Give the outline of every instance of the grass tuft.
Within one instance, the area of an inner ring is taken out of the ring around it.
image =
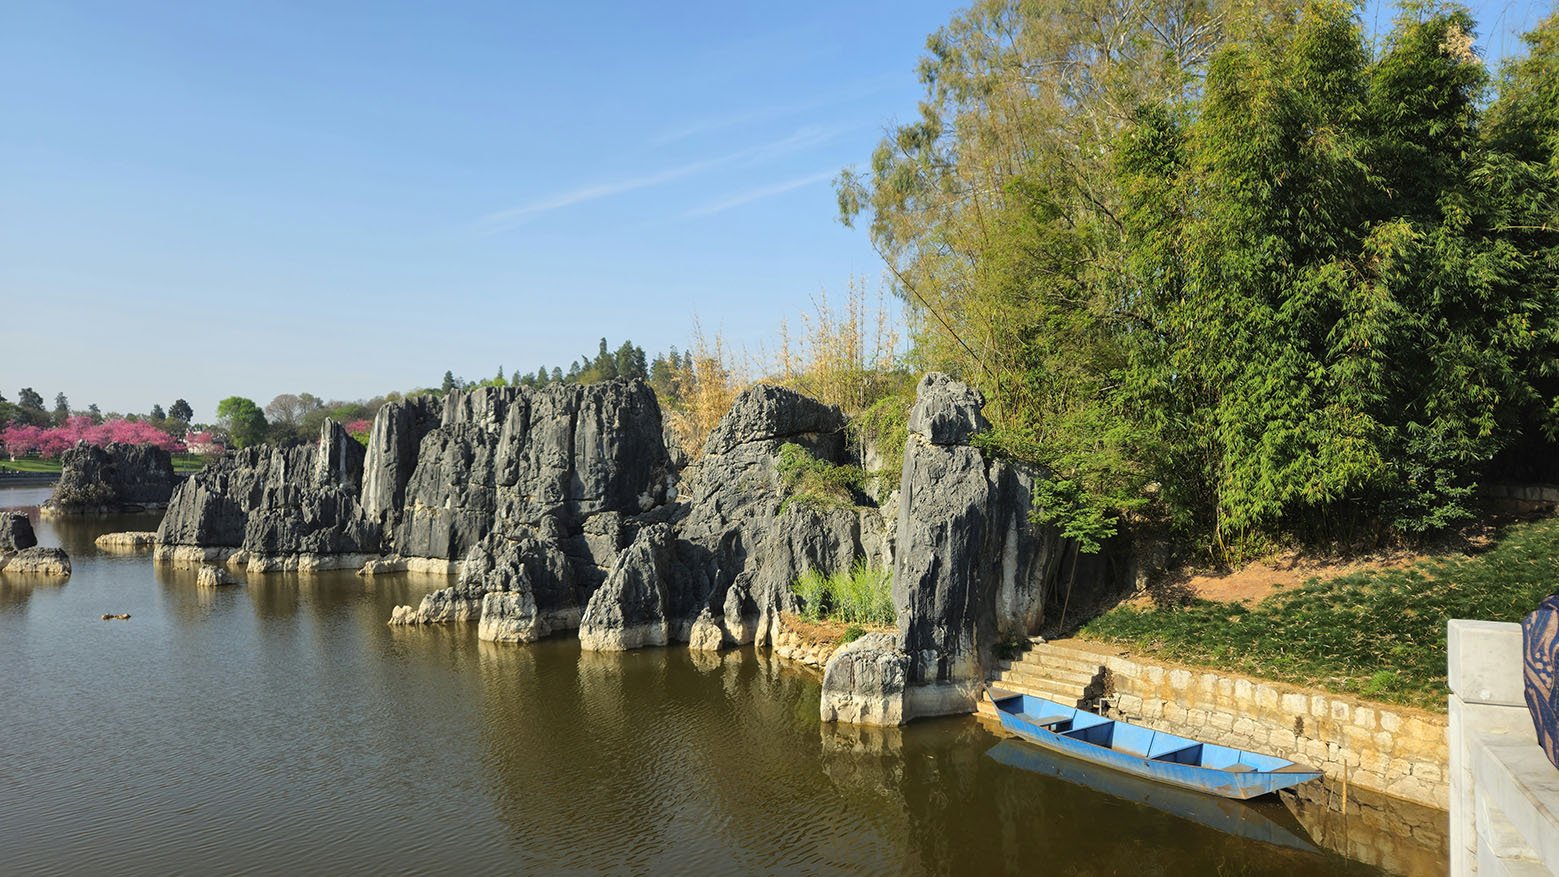
[[[848,569],[826,574],[810,569],[793,583],[792,590],[802,602],[801,615],[811,621],[834,620],[856,625],[892,625],[897,617],[891,594],[891,571],[871,568],[861,559]]]

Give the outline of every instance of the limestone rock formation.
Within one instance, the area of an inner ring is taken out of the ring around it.
[[[905,694],[910,659],[898,648],[897,639],[893,634],[877,633],[863,636],[837,650],[827,663],[824,675],[821,706],[823,722],[841,722],[864,725],[901,725],[910,717],[905,714]]]
[[[406,486],[417,464],[421,443],[428,433],[439,425],[443,404],[437,397],[427,395],[386,403],[375,416],[365,460],[360,503],[366,516],[388,527],[397,522],[404,503]]]
[[[37,547],[37,540],[28,515],[12,512],[0,512],[0,574],[60,578],[69,576],[71,572],[70,558],[62,549]]]
[[[663,645],[675,639],[687,640],[689,627],[675,611],[675,585],[673,541],[671,527],[663,522],[645,527],[614,565],[604,584],[591,597],[580,620],[579,635],[582,648],[594,651],[613,651]]]
[[[12,553],[33,547],[38,543],[30,519],[26,514],[11,512],[0,512],[0,554]]]
[[[71,574],[71,563],[68,554],[61,548],[30,547],[14,552],[0,552],[0,573],[9,576],[28,576],[46,578],[68,578]]]
[[[97,548],[106,552],[131,552],[150,549],[155,546],[156,538],[156,531],[125,531],[102,534],[93,541]]]
[[[169,452],[152,446],[115,443],[100,447],[81,442],[61,455],[62,472],[50,498],[40,510],[46,514],[105,514],[163,508],[168,503],[177,483]]]
[[[608,512],[634,516],[664,503],[670,469],[659,406],[650,387],[638,380],[581,385],[559,384],[536,390],[492,386],[449,397],[440,424],[423,438],[416,464],[404,489],[404,509],[393,532],[393,549],[403,556],[459,560],[490,532],[512,533],[523,527],[538,527],[544,518],[554,518],[566,535],[580,535],[590,517]],[[371,469],[370,480],[381,480]]]
[[[828,720],[864,722],[907,721],[913,717],[973,711],[998,641],[1036,632],[1064,581],[1083,579],[1085,588],[1096,587],[1112,573],[1107,560],[1095,560],[1084,577],[1076,553],[1052,528],[1031,522],[1035,473],[1010,463],[987,460],[971,440],[988,425],[980,411],[984,400],[976,390],[944,375],[932,374],[921,380],[909,426],[899,490],[894,555],[894,596],[899,629],[890,649],[882,643],[837,653],[828,665],[833,684],[825,684],[821,714]],[[902,662],[903,687],[883,688],[872,674],[861,669],[863,662],[873,665]]]
[[[357,568],[380,551],[381,527],[364,516],[357,501],[365,450],[333,420],[326,420],[315,445],[259,446],[243,449],[208,466],[177,488],[157,534],[157,558],[162,561],[203,563],[243,557],[251,570]]]
[[[785,388],[757,385],[743,392],[707,439],[701,459],[684,474],[675,524],[678,584],[671,596],[671,614],[688,633],[700,649],[772,641],[780,614],[797,609],[790,584],[807,569],[833,570],[847,567],[861,556],[885,565],[891,552],[880,512],[872,507],[817,509],[797,502],[783,508],[785,498],[774,464],[782,444],[797,443],[822,460],[849,464],[843,414],[837,409]]]
[[[197,586],[203,588],[215,588],[223,586],[239,584],[238,579],[230,572],[226,568],[206,563],[199,568],[196,578]]]

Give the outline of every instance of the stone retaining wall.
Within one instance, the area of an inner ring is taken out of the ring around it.
[[[1162,664],[1103,650],[1099,662],[1109,671],[1105,699],[1110,717],[1211,742],[1273,754],[1321,769],[1333,780],[1445,810],[1449,807],[1447,720],[1445,716],[1231,674]]]

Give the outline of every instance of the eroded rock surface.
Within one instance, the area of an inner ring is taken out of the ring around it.
[[[224,567],[208,564],[200,567],[197,573],[196,582],[198,587],[211,588],[238,584],[238,579]]]
[[[26,514],[11,512],[0,512],[0,555],[30,548],[37,544],[37,539],[29,518]]]
[[[826,664],[822,689],[821,712],[823,721],[867,725],[901,725],[908,719],[905,708],[905,690],[908,682],[909,658],[898,646],[898,639],[894,634],[878,633],[863,636],[837,650]]]
[[[17,551],[8,553],[0,552],[0,572],[8,576],[25,576],[43,578],[68,578],[71,574],[71,562],[67,553],[61,548],[31,547]]]
[[[835,654],[825,675],[822,714],[825,720],[867,723],[898,723],[919,716],[972,711],[984,687],[985,672],[1000,640],[1035,633],[1068,577],[1076,575],[1077,556],[1051,527],[1033,523],[1030,515],[1036,473],[1003,461],[987,460],[972,440],[988,426],[981,412],[984,400],[976,390],[944,375],[932,374],[921,380],[910,419],[898,496],[893,590],[899,630],[890,647],[884,641]],[[902,687],[882,686],[886,677],[871,667],[902,666]],[[1083,588],[1097,587],[1109,569],[1091,567]]]
[[[0,512],[0,572],[10,575],[53,578],[68,578],[71,573],[70,559],[63,549],[37,547],[37,540],[28,515],[11,512]]]
[[[62,472],[50,498],[41,509],[46,514],[105,514],[163,508],[168,503],[177,483],[169,453],[153,446],[115,443],[100,447],[81,442],[61,455]]]
[[[381,551],[382,527],[364,515],[358,501],[365,451],[335,420],[325,420],[317,443],[248,447],[213,463],[177,487],[157,534],[157,558],[164,561],[194,563],[231,560],[241,552],[248,567],[254,571],[356,568]]]
[[[101,550],[108,552],[131,552],[150,549],[155,546],[156,538],[156,531],[124,531],[101,534],[94,541],[95,546]]]

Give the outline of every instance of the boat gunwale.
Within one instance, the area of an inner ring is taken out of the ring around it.
[[[1175,786],[1225,797],[1245,799],[1291,787],[1324,776],[1322,771],[1287,759],[1183,736],[1100,715],[1079,707],[1071,707],[1034,695],[989,689],[985,692],[996,708],[1005,729],[1043,748],[1104,767]],[[1075,720],[1078,714],[1097,717],[1102,721],[1077,730],[1087,730],[1118,725],[1189,741],[1189,745],[1155,756],[1119,749],[1052,729],[1055,725]],[[1228,768],[1244,763],[1237,759],[1227,768],[1165,760],[1163,756],[1183,752],[1195,746],[1212,746],[1243,755],[1285,762],[1280,767],[1236,771]],[[1058,718],[1052,710],[1044,716],[1055,721],[1042,725],[1009,708],[1012,701],[1022,702],[1022,698],[1030,698],[1072,714]],[[1152,768],[1170,765],[1210,781],[1217,776],[1228,777],[1234,785],[1209,782],[1200,783],[1167,775]],[[1254,791],[1245,787],[1258,777],[1293,781],[1262,791]],[[1087,750],[1078,751],[1079,744],[1106,755],[1091,758],[1086,755]],[[1293,779],[1302,773],[1311,775],[1301,779]],[[1013,727],[1017,723],[1030,728]]]

